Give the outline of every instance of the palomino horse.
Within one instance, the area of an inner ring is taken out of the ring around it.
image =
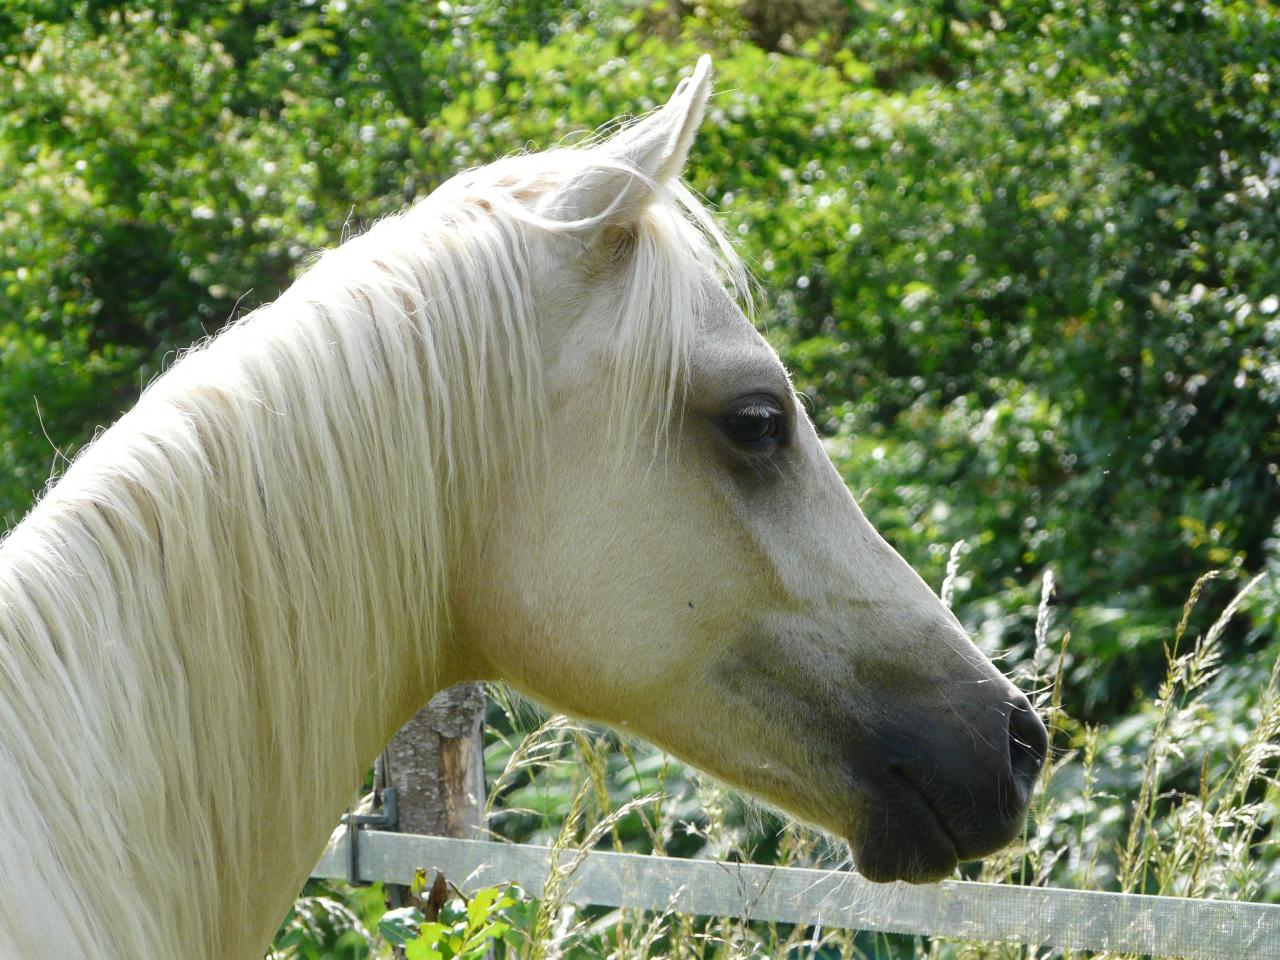
[[[867,522],[830,464],[777,359],[725,290],[744,273],[712,217],[678,180],[710,89],[705,57],[664,108],[594,146],[510,158],[452,179],[423,202],[326,255],[277,301],[183,356],[123,418],[88,447],[0,548],[0,957],[259,958],[373,755],[435,690],[468,678],[500,679],[559,709],[624,728],[850,841],[858,869],[873,879],[935,880],[1016,835],[1046,750],[1046,733],[1024,698],[971,643],[945,606]]]

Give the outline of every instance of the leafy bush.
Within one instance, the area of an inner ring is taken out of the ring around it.
[[[954,2],[843,8],[825,31],[796,15],[800,44],[752,5],[711,4],[692,13],[614,3],[465,5],[358,1],[300,5],[240,0],[230,4],[57,3],[9,16],[0,104],[11,120],[0,146],[3,221],[0,409],[9,428],[0,443],[0,511],[15,521],[47,474],[52,446],[69,453],[116,415],[177,348],[279,292],[316,249],[424,194],[452,172],[526,144],[547,145],[604,118],[656,105],[703,45],[717,50],[718,87],[690,177],[732,222],[769,295],[761,319],[792,366],[847,477],[873,518],[917,566],[936,579],[952,542],[967,540],[974,575],[958,594],[961,616],[1003,646],[1026,650],[1031,607],[1014,586],[1053,563],[1081,617],[1069,697],[1090,716],[1107,717],[1159,673],[1159,637],[1199,570],[1261,568],[1280,513],[1279,273],[1274,195],[1280,188],[1280,123],[1270,105],[1280,30],[1269,8],[1221,0],[1202,5],[1033,2],[1005,10]],[[789,55],[767,52],[748,38],[768,36]],[[1234,651],[1252,641],[1243,629],[1228,639]]]
[[[362,892],[338,887],[339,898],[325,893],[312,893],[299,899],[277,935],[268,956],[269,960],[359,960],[376,957],[398,956],[404,960],[482,960],[513,935],[513,919],[520,923],[530,904],[524,892],[514,885],[477,890],[469,897],[455,895],[434,906],[425,874],[421,870],[409,892],[410,906],[385,909],[381,884]]]

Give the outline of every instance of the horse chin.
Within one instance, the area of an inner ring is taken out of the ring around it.
[[[922,794],[904,789],[899,796],[879,797],[864,805],[848,833],[847,837],[857,871],[869,880],[879,883],[902,881],[915,884],[936,882],[951,876],[961,859],[957,846],[942,820]]]

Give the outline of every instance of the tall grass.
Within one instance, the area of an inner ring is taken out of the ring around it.
[[[1248,582],[1203,633],[1188,637],[1188,624],[1212,573],[1199,580],[1165,646],[1166,674],[1154,696],[1122,728],[1110,730],[1078,723],[1064,708],[1064,678],[1071,636],[1054,622],[1052,573],[1042,579],[1031,655],[1012,672],[1051,728],[1051,752],[1021,840],[980,864],[964,866],[962,876],[983,881],[1229,899],[1280,900],[1280,862],[1271,833],[1280,802],[1275,771],[1280,733],[1280,659],[1246,711],[1247,723],[1230,726],[1207,696],[1221,668],[1223,632],[1258,579]],[[551,880],[494,955],[532,960],[559,958],[711,958],[788,957],[1000,960],[1051,956],[1037,947],[917,938],[683,915],[670,910],[651,914],[574,905],[567,900],[568,882],[590,849],[763,861],[789,866],[848,867],[847,850],[829,838],[761,807],[656,751],[558,717],[529,720],[534,708],[499,694],[490,733],[490,820],[496,839],[546,843],[553,848]],[[950,600],[960,551],[954,551],[942,595]],[[1077,960],[1086,953],[1057,952],[1065,960]],[[297,915],[315,926],[314,909]]]

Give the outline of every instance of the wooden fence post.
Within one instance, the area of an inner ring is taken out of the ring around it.
[[[469,682],[441,691],[394,736],[379,758],[375,772],[375,787],[380,791],[388,787],[396,788],[399,816],[397,831],[467,839],[485,839],[484,809],[486,800],[483,758],[483,731],[486,700],[482,684]],[[406,889],[387,885],[388,905],[394,908],[405,905]]]

